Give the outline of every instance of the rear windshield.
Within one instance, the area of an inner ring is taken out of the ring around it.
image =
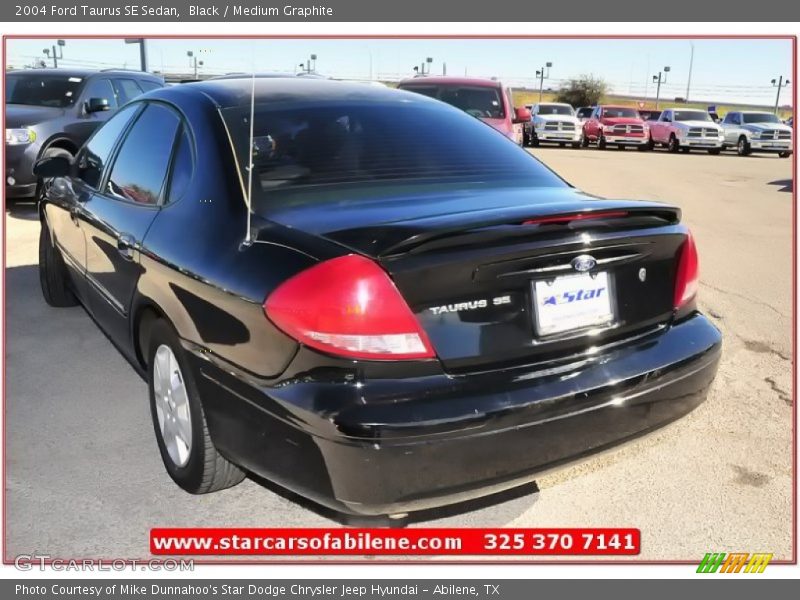
[[[772,114],[764,113],[742,113],[743,121],[745,123],[779,123],[781,122],[776,115]]]
[[[560,115],[573,116],[574,114],[573,110],[570,106],[560,105],[539,105],[538,114],[543,115]]]
[[[676,121],[711,121],[711,117],[707,112],[701,111],[677,110],[673,112],[675,122]]]
[[[6,104],[16,104],[47,107],[64,108],[73,104],[76,100],[83,83],[83,77],[70,77],[63,75],[15,74],[7,74],[6,79],[5,100]]]
[[[466,86],[446,85],[408,85],[400,88],[438,99],[464,111],[472,116],[480,118],[490,118],[501,119],[506,117],[499,87]]]
[[[325,103],[282,103],[256,105],[255,112],[252,153],[254,166],[252,183],[254,211],[293,202],[299,189],[306,202],[332,198],[343,198],[330,193],[345,186],[408,186],[444,183],[484,183],[560,187],[566,184],[525,151],[489,126],[460,112],[428,102],[342,102]],[[242,182],[246,190],[250,108],[236,107],[222,111],[235,148]]]
[[[602,116],[605,118],[640,118],[638,111],[632,108],[618,107],[607,107],[603,108],[603,112]]]

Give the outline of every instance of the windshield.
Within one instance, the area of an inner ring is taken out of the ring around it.
[[[776,115],[767,113],[742,113],[743,121],[745,123],[780,123],[780,121]]]
[[[639,112],[632,108],[620,107],[604,107],[602,115],[603,118],[640,118]]]
[[[574,112],[571,106],[563,105],[553,105],[542,104],[544,105],[539,105],[538,114],[543,115],[559,115],[574,116]]]
[[[445,102],[475,117],[499,119],[505,118],[505,112],[501,98],[500,87],[441,85],[411,85],[400,87],[405,90],[416,92]]]
[[[580,118],[586,118],[590,117],[593,111],[593,108],[589,107],[584,107],[577,110],[577,116]]]
[[[709,114],[703,111],[677,110],[673,112],[674,121],[710,121],[712,120]]]
[[[253,210],[259,212],[289,204],[327,201],[354,201],[358,193],[338,193],[343,187],[392,186],[397,189],[409,186],[459,182],[555,187],[567,185],[536,159],[490,127],[459,112],[430,103],[388,102],[283,103],[256,105],[253,142]],[[247,155],[249,139],[249,107],[233,107],[222,112],[236,151],[242,186],[247,187]]]
[[[5,103],[10,104],[17,104],[48,107],[65,108],[75,103],[83,82],[83,77],[69,77],[62,75],[42,75],[31,73],[29,74],[8,74],[6,80]]]

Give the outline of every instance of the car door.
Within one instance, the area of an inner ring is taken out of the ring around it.
[[[151,102],[145,104],[116,150],[112,165],[102,180],[102,185],[86,204],[86,277],[91,297],[91,307],[95,317],[111,337],[119,342],[129,338],[128,317],[131,302],[141,271],[139,256],[142,242],[160,207],[164,192],[166,178],[181,121],[177,112],[163,103]]]
[[[85,273],[86,261],[85,222],[85,205],[97,190],[115,148],[118,140],[137,112],[138,107],[131,107],[118,112],[102,127],[97,131],[79,151],[73,163],[71,176],[62,178],[56,178],[46,183],[47,202],[44,210],[48,225],[71,273],[76,292],[82,300],[86,299]]]
[[[596,107],[589,118],[586,122],[584,127],[586,135],[588,138],[593,140],[597,138],[599,129],[599,120],[603,111],[600,107]]]
[[[670,125],[672,121],[672,111],[666,110],[662,112],[659,118],[655,123],[655,129],[651,128],[651,131],[654,141],[661,143],[666,143],[670,136]]]
[[[737,112],[728,112],[723,120],[722,125],[725,137],[725,143],[735,145],[738,141],[741,122],[741,114]]]

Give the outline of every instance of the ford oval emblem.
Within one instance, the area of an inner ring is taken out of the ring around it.
[[[589,271],[595,267],[597,263],[594,257],[584,254],[573,258],[570,264],[576,271],[581,272],[585,272]]]

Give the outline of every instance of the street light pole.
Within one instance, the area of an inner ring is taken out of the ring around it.
[[[779,80],[773,79],[771,81],[772,85],[777,87],[776,102],[775,100],[774,115],[775,113],[777,116],[779,104],[781,91],[782,87],[787,86],[791,83],[789,79],[784,80],[782,75],[777,79]]]
[[[56,44],[52,45],[52,57],[50,49],[44,48],[43,53],[49,58],[53,58],[53,64],[54,68],[58,68],[58,59],[63,59],[63,48],[65,45],[65,40],[59,39]]]
[[[653,77],[653,82],[657,84],[656,103],[655,108],[657,110],[659,109],[660,95],[660,89],[662,84],[667,82],[667,74],[672,69],[668,66],[665,66],[662,71],[659,72],[657,76],[655,74]]]
[[[549,70],[553,64],[552,62],[547,62],[546,65],[541,68],[541,70],[537,70],[536,73],[540,80],[539,101],[541,104],[543,97],[543,82],[545,78],[549,78]],[[547,69],[547,73],[545,75],[545,69]]]
[[[687,102],[689,102],[689,98],[691,81],[692,76],[694,53],[694,43],[690,42],[691,49],[689,69],[687,82],[687,86],[685,100]]]

